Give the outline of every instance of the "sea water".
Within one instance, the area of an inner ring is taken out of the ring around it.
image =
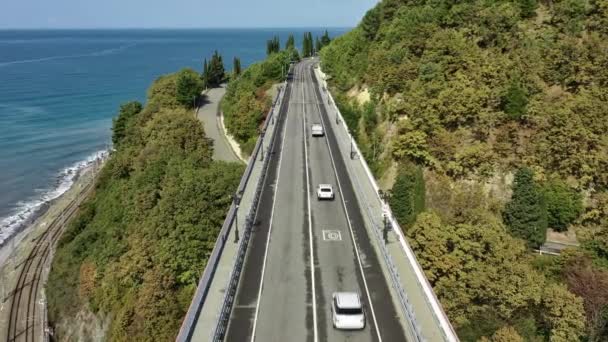
[[[240,57],[243,67],[265,58],[267,40],[276,34],[280,36],[282,46],[288,35],[293,32],[298,47],[304,32],[312,31],[313,35],[322,35],[322,29],[291,29],[112,30],[0,30],[0,246],[34,217],[50,201],[68,190],[80,170],[110,148],[112,120],[120,104],[132,100],[145,101],[146,88],[160,75],[176,71],[184,67],[192,67],[200,72],[204,57],[209,58],[216,49],[222,54],[227,70],[231,70],[233,57]],[[344,33],[347,29],[329,29],[330,35],[335,36]]]

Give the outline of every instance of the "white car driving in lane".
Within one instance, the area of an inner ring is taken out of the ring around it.
[[[359,294],[358,293],[352,292],[336,292],[333,294],[332,307],[332,316],[334,328],[342,330],[360,330],[365,328],[365,316]]]
[[[318,200],[328,199],[329,200],[333,200],[334,198],[333,186],[329,184],[319,184],[318,188],[317,189],[317,194]]]
[[[324,132],[322,124],[316,123],[311,126],[311,133],[313,137],[320,137],[324,136]]]

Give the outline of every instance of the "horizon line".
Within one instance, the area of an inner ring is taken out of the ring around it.
[[[263,29],[351,29],[357,26],[294,26],[290,27],[286,26],[268,27],[264,26],[238,27],[240,26],[230,27],[225,27],[22,27],[8,28],[10,27],[2,28],[0,26],[0,31],[32,30],[240,30]]]

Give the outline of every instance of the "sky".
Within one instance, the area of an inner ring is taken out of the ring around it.
[[[0,0],[0,29],[21,28],[255,28],[264,27],[268,28],[287,27],[353,27],[358,23],[368,9],[372,8],[379,0]]]

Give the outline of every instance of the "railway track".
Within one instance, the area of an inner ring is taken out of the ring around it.
[[[11,294],[12,298],[8,326],[7,342],[35,342],[40,335],[36,333],[35,327],[45,322],[44,316],[41,320],[38,316],[41,310],[37,310],[44,268],[55,244],[60,237],[65,225],[77,211],[80,205],[92,190],[94,182],[90,182],[83,188],[78,196],[68,204],[56,218],[52,221],[44,232],[34,239],[34,245],[27,258],[21,264],[21,269],[14,289]]]

